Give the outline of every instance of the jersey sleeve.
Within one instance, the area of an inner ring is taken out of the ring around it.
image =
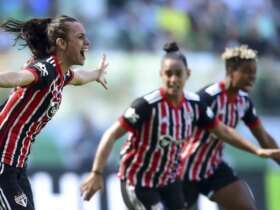
[[[256,113],[256,110],[253,103],[250,99],[249,97],[248,100],[248,105],[246,111],[245,109],[245,113],[242,119],[247,126],[251,128],[253,128],[257,126],[260,122],[259,118]]]
[[[150,105],[143,97],[136,99],[125,111],[123,115],[119,118],[119,121],[122,127],[126,129],[127,131],[131,131],[132,132],[140,128],[145,120],[147,119],[150,114]]]
[[[30,71],[34,76],[35,78],[35,80],[32,85],[36,85],[39,88],[41,88],[47,85],[51,82],[52,82],[55,72],[55,71],[54,67],[50,64],[46,62],[42,61],[38,61],[36,62],[35,62],[23,69],[24,70]]]
[[[197,105],[198,106],[199,114],[197,120],[197,126],[198,126],[205,129],[211,129],[215,127],[218,123],[219,121],[217,117],[215,115],[211,108],[204,103],[200,101]]]

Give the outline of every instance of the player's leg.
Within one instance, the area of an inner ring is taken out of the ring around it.
[[[222,162],[215,171],[213,175],[207,179],[200,182],[200,192],[209,197],[212,201],[216,202],[221,206],[227,210],[257,210],[254,200],[253,195],[249,189],[247,184],[242,181],[235,175],[233,171],[226,163]]]
[[[238,209],[243,210],[257,210],[252,192],[251,191],[246,183],[240,180],[238,180],[222,188],[215,192],[211,198],[211,200],[215,201],[216,202],[220,205],[227,210],[234,210]]]

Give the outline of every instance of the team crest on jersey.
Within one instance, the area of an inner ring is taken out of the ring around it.
[[[51,102],[51,104],[47,112],[47,114],[48,118],[52,118],[55,114],[59,108],[60,103],[58,102]]]
[[[50,120],[53,117],[59,108],[62,97],[61,94],[56,86],[53,85],[51,88],[52,97],[49,107],[47,111],[47,116]]]
[[[45,64],[44,64],[40,62],[37,63],[33,65],[40,71],[40,75],[43,77],[48,75],[48,72],[46,67]]]
[[[27,197],[24,193],[20,193],[22,194],[16,195],[15,194],[14,199],[17,204],[21,206],[26,207],[27,205]]]
[[[130,107],[130,108],[127,109],[124,115],[125,118],[130,122],[134,124],[135,123],[139,120],[140,116],[135,112],[135,109]]]
[[[162,135],[162,137],[161,135],[159,139],[158,146],[162,149],[163,149],[167,147],[172,143],[173,144],[179,145],[182,141],[181,140],[177,140],[172,137],[173,136],[166,135]]]

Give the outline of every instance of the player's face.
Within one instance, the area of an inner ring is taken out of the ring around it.
[[[186,67],[182,61],[178,59],[167,58],[163,60],[160,73],[161,78],[163,83],[163,87],[168,95],[174,97],[180,96],[182,95],[185,83],[189,75],[190,71]]]
[[[66,59],[69,65],[83,65],[85,60],[85,54],[88,50],[89,46],[89,42],[86,36],[86,32],[84,27],[81,23],[77,22],[70,22],[68,23],[69,31],[67,35],[67,46],[64,53],[65,55],[65,61]]]
[[[250,61],[248,62],[244,62],[237,70],[232,72],[232,83],[236,88],[241,89],[248,92],[249,91],[250,91],[254,84],[256,79],[256,71],[257,73],[256,61]]]

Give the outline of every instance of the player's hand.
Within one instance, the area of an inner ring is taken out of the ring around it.
[[[104,187],[104,183],[103,176],[100,174],[98,174],[91,172],[85,180],[81,185],[80,189],[81,193],[82,196],[84,200],[89,201],[94,194],[98,191],[103,189]]]
[[[96,81],[102,85],[105,89],[108,89],[107,84],[107,82],[105,78],[106,72],[107,74],[106,68],[107,68],[109,64],[106,58],[106,56],[107,55],[103,54],[101,59],[98,65],[97,71],[100,73],[98,75]]]
[[[271,158],[275,159],[280,160],[280,149],[258,149],[257,154],[259,156],[265,158]]]

